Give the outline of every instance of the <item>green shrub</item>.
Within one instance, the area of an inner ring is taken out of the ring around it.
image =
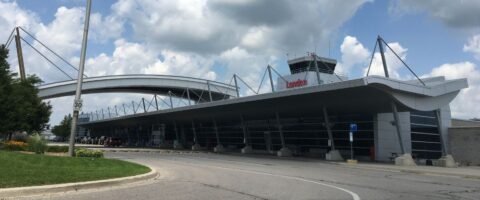
[[[102,158],[103,156],[103,152],[98,150],[94,150],[81,148],[82,149],[76,149],[75,152],[76,157],[85,157]]]
[[[6,142],[1,145],[0,145],[2,149],[10,151],[25,151],[27,147],[27,143],[20,141],[16,141],[12,140],[7,142]]]
[[[48,146],[47,150],[45,151],[49,152],[58,153],[63,153],[68,152],[68,146]]]
[[[34,152],[37,154],[42,154],[46,151],[47,147],[47,143],[46,142],[39,134],[36,133],[34,134],[28,138],[28,143],[27,150],[33,152]]]

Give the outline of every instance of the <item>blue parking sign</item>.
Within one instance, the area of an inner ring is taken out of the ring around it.
[[[357,124],[352,123],[351,125],[350,123],[350,132],[356,132],[357,130]]]

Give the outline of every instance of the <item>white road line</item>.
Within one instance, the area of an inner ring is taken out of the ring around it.
[[[264,175],[283,178],[311,183],[328,187],[343,191],[351,195],[353,199],[354,200],[361,200],[361,199],[358,194],[346,189],[332,185],[316,181],[306,179],[298,177],[292,176],[283,175],[270,173],[257,171],[234,168],[224,167],[199,164],[192,165],[191,163],[187,164],[183,163],[185,162],[176,161],[168,159],[163,159],[169,161],[178,163],[182,163],[182,165],[188,165],[193,167],[204,166],[202,167],[212,168],[216,168],[228,170],[232,170],[253,174]]]

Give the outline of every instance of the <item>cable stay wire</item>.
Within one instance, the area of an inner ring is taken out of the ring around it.
[[[370,73],[371,66],[375,57],[374,58],[374,54],[375,54],[378,42],[378,40],[376,40],[374,48],[372,52],[372,53],[370,61],[367,72],[366,76],[369,76],[369,71]]]
[[[249,85],[239,76],[235,76],[239,78],[238,79],[246,85],[250,90],[256,94],[257,94],[259,93],[255,93],[257,92]]]
[[[264,71],[262,78],[257,90],[256,94],[259,94],[260,90],[262,86],[266,75],[268,70],[268,66]]]
[[[406,67],[407,67],[410,72],[424,85],[422,86],[426,86],[426,85],[417,75],[403,60],[385,41],[386,40],[382,40],[384,39],[380,37],[380,39],[394,54],[404,65]]]
[[[59,58],[69,66],[78,72],[78,69],[65,59],[61,56],[46,45],[38,39],[35,37],[30,33],[21,27],[19,25],[19,27],[21,30],[32,38],[44,47],[49,51]],[[84,77],[88,77],[84,72]]]
[[[13,35],[14,35],[15,28],[13,29],[12,30],[8,38],[7,37],[7,41],[5,43],[6,48],[8,48],[10,44],[13,39]]]
[[[49,59],[44,55],[41,52],[28,42],[22,37],[19,38],[23,41],[38,53],[44,58],[51,64],[54,66],[64,74],[72,80],[76,80],[73,78],[64,71],[58,66],[55,64]]]
[[[271,68],[274,72],[275,73],[282,79],[286,82],[289,82],[276,70],[274,69],[276,68],[270,67],[270,70]]]
[[[227,93],[228,89],[226,89],[224,93],[223,91],[224,94],[222,98],[222,99],[226,99],[227,95]],[[233,76],[232,76],[228,84],[229,85],[231,86],[232,82],[234,78]]]

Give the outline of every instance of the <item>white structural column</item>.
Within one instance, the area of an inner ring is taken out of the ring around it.
[[[193,120],[192,121],[192,131],[194,136],[193,141],[194,143],[192,147],[192,150],[201,150],[201,146],[198,143],[197,132],[196,134],[195,124]]]
[[[223,146],[220,141],[220,138],[218,129],[217,124],[215,119],[213,119],[213,128],[215,132],[217,144],[214,148],[214,152],[219,153],[224,152],[225,150]]]
[[[393,111],[394,123],[396,130],[402,155],[396,158],[395,159],[395,163],[396,165],[407,166],[415,166],[416,164],[413,159],[410,152],[406,152],[402,137],[400,118],[398,112],[396,104],[392,100],[391,104],[392,110]]]
[[[327,152],[325,156],[326,160],[339,161],[344,160],[339,151],[335,149],[335,144],[332,131],[331,132],[331,128],[332,124],[330,123],[328,113],[326,107],[323,107],[323,113],[325,126],[328,134],[329,139],[329,143],[331,147],[331,151]]]
[[[173,122],[175,135],[174,148],[175,149],[183,149],[183,146],[181,142],[180,141],[180,137],[178,132],[177,123],[175,122]]]
[[[277,152],[277,156],[282,157],[292,156],[292,151],[288,148],[286,147],[285,140],[283,132],[283,129],[281,124],[280,117],[278,112],[276,112],[276,121],[280,137],[281,141],[282,148],[278,151]]]
[[[245,154],[252,153],[253,151],[252,146],[250,145],[248,136],[248,132],[243,116],[241,116],[241,126],[244,138],[244,142],[245,146],[241,149],[241,153]]]
[[[442,147],[442,156],[439,160],[438,164],[439,166],[448,167],[457,167],[457,166],[453,157],[450,153],[448,146],[446,143],[447,139],[445,138],[444,138],[447,134],[444,133],[444,130],[442,122],[441,111],[440,109],[437,109],[435,112],[438,124],[438,129],[441,143]]]

